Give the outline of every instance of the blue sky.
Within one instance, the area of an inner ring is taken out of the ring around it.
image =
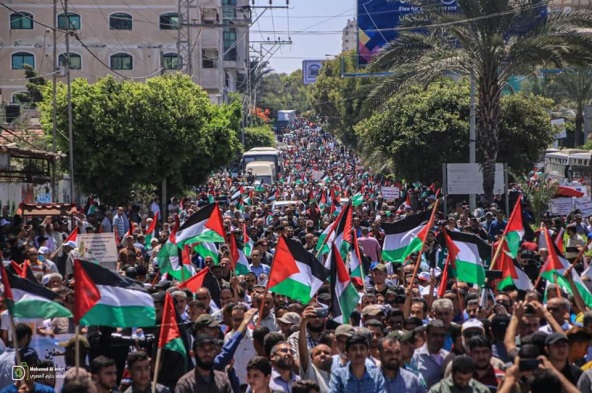
[[[331,55],[337,55],[341,50],[341,31],[345,26],[348,19],[352,19],[355,15],[356,0],[290,0],[289,9],[266,10],[258,21],[251,28],[250,41],[267,41],[268,37],[272,41],[276,39],[286,40],[291,36],[292,45],[282,45],[269,60],[274,71],[290,73],[301,67],[303,59],[324,59]],[[273,0],[273,6],[286,6],[286,0]],[[256,0],[256,6],[269,5],[269,0]],[[263,48],[271,49],[272,45],[264,45]],[[254,13],[254,18],[263,10],[256,10],[257,14]],[[260,49],[260,44],[253,44],[256,49]]]

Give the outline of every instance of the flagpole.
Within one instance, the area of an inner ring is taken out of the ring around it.
[[[587,242],[585,246],[581,249],[578,255],[574,261],[567,270],[566,273],[571,273],[571,271],[580,260],[588,247],[592,242],[592,237],[590,237]]]
[[[554,282],[557,296],[560,298],[562,297],[561,292],[561,290],[558,283],[557,279],[557,275],[555,273],[554,276]]]
[[[408,288],[412,288],[413,282],[417,275],[417,271],[418,271],[421,260],[421,258],[424,252],[428,233],[429,233],[430,229],[429,226],[426,231],[426,237],[422,243],[422,246],[418,255],[415,265],[414,271],[410,282]],[[436,200],[435,204],[428,222],[426,225],[433,226],[436,210],[437,212],[439,200]]]
[[[16,331],[16,326],[15,324],[13,315],[9,312],[9,319],[13,337],[12,339],[15,350],[16,361],[17,365],[21,365],[21,360],[18,345],[18,343]]]
[[[76,368],[75,372],[75,376],[78,377],[80,366],[80,348],[79,335],[80,333],[79,328],[79,324],[76,324],[75,327],[75,368]]]
[[[503,247],[503,243],[504,243],[506,239],[506,235],[504,234],[503,234],[498,243],[498,248],[497,248],[489,268],[489,270],[494,270],[495,263],[496,263],[501,251]]]
[[[534,286],[535,291],[541,281],[543,272],[545,271],[545,267],[547,263],[547,261],[545,261],[542,266]],[[548,237],[548,232],[547,228],[543,228],[545,237],[545,241],[548,243],[551,239],[549,235]],[[552,243],[551,245],[547,244],[547,248],[555,246]],[[542,222],[541,225],[543,225]],[[548,261],[548,256],[547,259]]]
[[[152,393],[156,393],[156,389],[159,371],[160,367],[160,363],[162,351],[162,347],[159,347],[157,351],[156,358],[154,376],[154,378],[152,382]]]

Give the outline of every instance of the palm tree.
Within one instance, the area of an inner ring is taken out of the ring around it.
[[[486,199],[492,201],[495,175],[495,164],[498,152],[498,132],[501,108],[500,102],[502,90],[511,76],[521,74],[540,66],[564,68],[565,64],[585,64],[592,60],[592,37],[580,29],[592,26],[592,13],[586,11],[554,12],[542,17],[542,10],[547,10],[547,0],[458,0],[458,12],[453,14],[443,13],[438,7],[432,6],[406,19],[398,37],[378,57],[369,69],[376,71],[392,71],[394,76],[384,79],[371,95],[368,103],[372,106],[385,101],[393,90],[419,84],[424,85],[452,72],[472,77],[475,81],[478,103],[477,145],[483,174],[483,185]],[[419,5],[426,5],[427,1]]]
[[[592,72],[586,68],[567,69],[555,78],[558,98],[565,100],[566,104],[575,106],[575,147],[587,142],[579,138],[584,136],[582,131],[584,122],[584,107],[592,102]]]

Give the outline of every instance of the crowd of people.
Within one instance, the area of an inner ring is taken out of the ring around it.
[[[145,205],[133,204],[111,208],[92,197],[74,218],[53,217],[28,221],[19,216],[9,217],[4,210],[0,222],[0,245],[5,266],[29,270],[40,284],[59,294],[59,301],[73,312],[76,294],[73,290],[73,260],[85,257],[75,241],[66,239],[75,227],[80,233],[116,232],[119,244],[116,272],[141,284],[152,294],[156,310],[156,325],[131,329],[83,325],[80,335],[60,343],[67,371],[59,375],[51,372],[52,363],[31,346],[33,336],[51,337],[75,333],[73,319],[19,320],[12,326],[4,301],[0,329],[0,392],[39,393],[53,392],[59,377],[62,393],[149,392],[277,392],[294,393],[389,392],[430,393],[592,392],[592,313],[575,291],[544,280],[532,291],[521,291],[510,286],[501,291],[494,285],[483,287],[450,278],[442,282],[444,258],[433,257],[446,247],[440,235],[444,230],[472,233],[492,245],[508,226],[505,202],[499,195],[491,204],[480,203],[474,212],[463,201],[454,202],[447,217],[440,210],[420,255],[412,254],[408,260],[393,262],[382,253],[385,235],[381,226],[432,208],[438,199],[447,201],[436,184],[396,182],[371,171],[355,154],[311,122],[300,118],[289,136],[281,138],[281,170],[274,184],[260,184],[252,173],[233,175],[224,169],[212,175],[193,197],[173,198],[163,212],[158,197]],[[352,230],[356,233],[363,256],[364,280],[354,282],[361,299],[345,325],[337,323],[329,312],[333,294],[330,283],[324,284],[308,305],[266,290],[273,263],[278,238],[286,237],[302,245],[303,249],[322,259],[319,247],[323,231],[337,219],[337,206],[353,202]],[[190,247],[190,262],[197,271],[208,268],[216,281],[193,292],[179,287],[181,283],[160,271],[159,252],[170,236],[177,219],[182,223],[213,200],[219,203],[227,236],[235,236],[248,258],[250,272],[236,275],[229,243],[218,243],[214,255],[201,252],[198,243]],[[553,237],[566,235],[566,257],[573,262],[587,244],[584,238],[592,232],[578,212],[568,217],[543,220]],[[164,348],[156,365],[157,347],[166,292],[173,298],[185,354]],[[525,236],[516,260],[534,283],[549,251],[541,230]],[[41,376],[14,381],[15,347],[30,369],[45,370]],[[400,195],[388,200],[381,193],[383,187],[398,187]],[[515,185],[510,200],[513,205],[521,190]],[[531,214],[526,199],[522,199],[526,218]],[[575,267],[582,274],[587,257]],[[149,227],[156,227],[155,236],[146,236]],[[247,253],[247,238],[253,242]],[[158,381],[152,382],[158,366]]]

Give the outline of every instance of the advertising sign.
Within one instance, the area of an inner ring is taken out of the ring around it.
[[[357,7],[358,37],[358,65],[364,65],[369,64],[372,60],[385,45],[397,38],[398,34],[397,28],[401,23],[401,19],[407,15],[415,13],[420,11],[420,7],[404,0],[358,0]],[[439,0],[445,12],[456,12],[458,7],[456,0]]]
[[[303,72],[303,82],[305,85],[314,83],[319,74],[320,69],[322,66],[322,60],[304,60],[302,68]]]

